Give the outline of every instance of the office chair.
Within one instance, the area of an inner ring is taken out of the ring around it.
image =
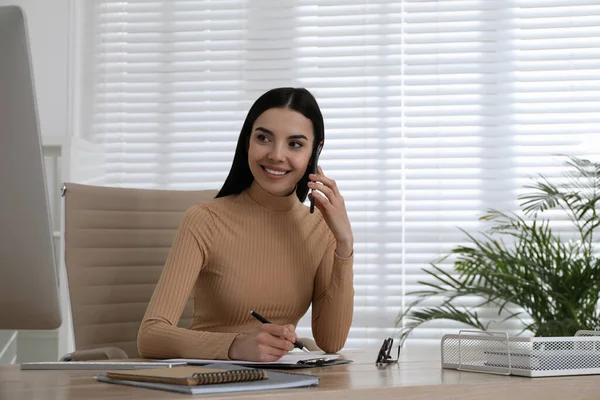
[[[76,351],[63,356],[62,360],[69,361],[138,358],[137,343],[138,330],[164,265],[174,238],[185,211],[194,204],[212,199],[218,191],[212,190],[186,191],[104,187],[67,183],[63,189],[65,216],[65,256]],[[193,316],[193,300],[189,299],[178,326],[189,327]],[[319,350],[312,338],[303,338],[302,342],[311,350]]]
[[[66,183],[63,189],[65,216],[65,261],[67,272],[76,352],[64,356],[63,360],[89,360],[134,358],[139,357],[136,341],[139,327],[167,257],[171,245],[185,211],[194,204],[212,199],[216,194],[216,190],[184,191],[105,187]],[[193,314],[193,303],[190,298],[178,326],[189,327]]]

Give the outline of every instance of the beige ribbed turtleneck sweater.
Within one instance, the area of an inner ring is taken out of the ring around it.
[[[312,331],[317,345],[326,352],[336,352],[344,346],[352,320],[353,308],[353,258],[340,258],[335,254],[336,240],[317,208],[313,215],[298,199],[295,193],[285,198],[271,195],[254,182],[250,188],[238,195],[231,195],[193,206],[185,214],[139,331],[138,338],[138,351],[145,358],[194,358],[227,359],[230,346],[237,335],[257,329],[261,324],[248,314],[253,309],[275,324],[297,324],[312,303]],[[176,327],[191,293],[194,298],[194,319],[189,329]]]

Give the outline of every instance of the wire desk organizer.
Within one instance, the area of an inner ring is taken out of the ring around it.
[[[442,368],[453,369],[464,371],[532,377],[544,377],[574,375],[600,374],[600,330],[586,330],[578,331],[574,337],[511,337],[505,332],[489,332],[470,330],[462,330],[457,334],[444,335],[441,342],[441,356]]]

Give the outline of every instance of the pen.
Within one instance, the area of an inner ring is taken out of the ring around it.
[[[259,321],[264,324],[270,324],[271,322],[266,319],[255,311],[251,311],[250,314]],[[295,347],[309,354],[310,354],[310,352],[300,341],[296,340],[293,344],[294,344],[294,348]]]

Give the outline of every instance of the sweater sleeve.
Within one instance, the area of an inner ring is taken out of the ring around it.
[[[331,353],[338,352],[345,344],[352,321],[353,316],[354,298],[353,275],[353,254],[347,258],[341,258],[335,252],[336,242],[333,238],[329,243],[326,251],[316,272],[312,304],[312,331],[317,346],[326,352]]]
[[[208,263],[214,231],[214,224],[210,212],[201,204],[189,209],[185,214],[172,245],[166,262],[145,314],[138,333],[137,344],[140,355],[145,358],[192,358],[227,359],[230,346],[238,333],[218,333],[198,331],[177,327],[179,321],[202,267]]]

